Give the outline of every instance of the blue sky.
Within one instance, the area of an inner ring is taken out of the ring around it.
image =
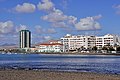
[[[67,34],[67,33],[72,34],[76,34],[74,35],[81,34],[99,35],[103,35],[108,33],[120,35],[120,0],[0,0],[0,44],[9,43],[13,43],[18,44],[19,42],[19,30],[25,29],[29,29],[32,33],[32,43],[36,43],[44,41],[51,39],[58,39]]]

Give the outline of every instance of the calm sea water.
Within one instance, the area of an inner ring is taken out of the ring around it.
[[[51,54],[53,55],[47,54],[0,54],[0,68],[3,69],[29,69],[40,70],[44,70],[61,71],[67,71],[84,72],[92,72],[103,73],[116,74],[120,74],[120,56],[108,55],[65,55]]]

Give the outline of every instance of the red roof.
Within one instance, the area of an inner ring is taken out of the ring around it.
[[[54,45],[62,45],[64,44],[57,43],[53,43],[51,44],[47,43],[43,43],[41,44],[40,44],[37,46],[42,45],[47,45],[45,46]]]

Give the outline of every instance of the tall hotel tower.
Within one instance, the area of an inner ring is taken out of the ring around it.
[[[20,48],[30,48],[31,46],[31,32],[28,30],[21,30],[20,33]]]

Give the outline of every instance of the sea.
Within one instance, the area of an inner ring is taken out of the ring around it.
[[[120,56],[110,55],[75,55],[71,54],[73,55],[63,54],[31,54],[33,53],[29,54],[23,54],[11,53],[9,54],[0,54],[0,69],[16,69],[33,70],[42,70],[57,71],[61,71],[78,72],[91,72],[98,73],[115,74],[120,74]]]

